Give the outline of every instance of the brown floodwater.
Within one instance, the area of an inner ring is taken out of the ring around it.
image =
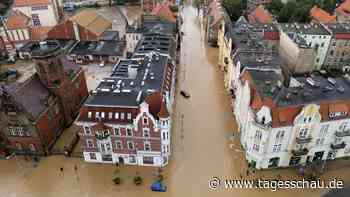
[[[0,161],[0,197],[113,197],[127,197],[140,196],[144,197],[159,196],[182,197],[230,196],[241,197],[285,197],[304,196],[317,197],[326,191],[322,190],[286,190],[274,192],[267,190],[247,190],[239,189],[208,191],[208,180],[212,177],[238,177],[246,171],[246,164],[237,142],[233,143],[229,138],[235,130],[234,118],[231,111],[228,96],[225,92],[223,85],[223,77],[216,65],[218,49],[206,46],[200,20],[195,9],[191,7],[186,7],[183,14],[185,21],[183,27],[184,34],[181,65],[179,69],[178,91],[183,88],[190,93],[191,99],[185,99],[178,94],[176,99],[172,140],[172,156],[170,164],[164,170],[165,183],[169,190],[164,193],[156,193],[149,190],[150,185],[155,179],[158,169],[147,167],[120,167],[119,172],[122,181],[121,185],[114,185],[112,178],[116,172],[116,167],[109,164],[96,164],[86,163],[77,158],[66,158],[62,156],[52,156],[42,159],[37,167],[33,167],[31,162],[26,162],[22,158]],[[142,186],[135,186],[132,181],[137,171],[145,179]],[[280,170],[279,173],[286,177],[295,175],[293,170]],[[276,172],[265,171],[263,175],[268,176]],[[329,176],[342,173],[334,170]],[[350,175],[345,170],[343,174]],[[63,173],[59,170],[63,166]],[[76,165],[78,170],[73,170]]]

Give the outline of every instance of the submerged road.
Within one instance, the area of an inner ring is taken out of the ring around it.
[[[172,141],[172,157],[170,163],[165,170],[165,182],[168,187],[168,191],[164,193],[154,193],[149,190],[149,186],[154,178],[156,169],[144,167],[124,167],[120,169],[123,184],[117,186],[111,181],[116,169],[114,165],[104,164],[91,164],[83,162],[82,159],[66,158],[62,156],[53,156],[43,159],[36,168],[31,167],[23,160],[0,161],[0,197],[108,197],[159,196],[182,197],[230,196],[241,197],[286,197],[305,196],[313,197],[320,196],[323,191],[317,190],[288,190],[273,192],[268,190],[248,189],[220,189],[216,191],[210,191],[208,187],[208,180],[212,177],[238,177],[244,170],[244,162],[240,155],[230,148],[230,142],[229,137],[235,129],[234,119],[231,111],[228,97],[223,87],[223,77],[216,65],[218,49],[206,46],[201,24],[197,12],[193,7],[188,6],[183,9],[184,22],[183,29],[185,35],[183,39],[181,64],[178,71],[178,90],[184,89],[191,94],[191,99],[186,99],[177,94],[174,115]],[[136,186],[131,182],[137,171],[146,180],[142,186]],[[59,167],[64,167],[64,171],[60,172]],[[79,170],[73,169],[76,164]]]

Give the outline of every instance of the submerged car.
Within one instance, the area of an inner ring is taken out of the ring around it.
[[[165,185],[164,185],[159,181],[156,182],[151,185],[151,190],[157,192],[166,192],[167,188]]]
[[[183,90],[181,91],[180,92],[180,93],[183,97],[188,98],[190,98],[190,94],[187,92]]]

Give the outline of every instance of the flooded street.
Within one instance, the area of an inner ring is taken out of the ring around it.
[[[190,197],[228,196],[241,197],[287,197],[302,196],[317,197],[326,191],[318,190],[286,190],[274,192],[267,190],[232,189],[228,190],[209,191],[208,180],[212,177],[229,177],[238,179],[241,174],[245,172],[245,164],[238,146],[234,149],[230,148],[230,137],[235,130],[234,118],[232,114],[228,96],[224,89],[222,72],[216,67],[218,48],[211,48],[206,46],[200,20],[197,16],[197,11],[191,7],[186,7],[183,14],[184,18],[183,30],[185,34],[183,39],[182,62],[178,71],[178,90],[186,90],[191,95],[191,99],[186,99],[177,94],[172,135],[172,155],[170,164],[166,168],[164,174],[168,191],[164,193],[154,193],[148,189],[155,177],[157,169],[148,167],[120,167],[122,184],[117,186],[111,181],[116,169],[115,165],[86,163],[80,158],[66,158],[62,156],[52,156],[42,159],[37,167],[33,167],[31,163],[20,159],[0,160],[0,197],[118,197],[131,197],[135,196],[149,197],[153,196]],[[144,180],[143,186],[135,186],[132,181],[137,171]],[[73,170],[76,165],[78,170]],[[58,169],[63,168],[63,173]]]

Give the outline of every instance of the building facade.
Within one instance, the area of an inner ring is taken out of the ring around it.
[[[305,49],[311,49],[315,52],[315,56],[311,65],[309,64],[310,60],[309,57],[311,57],[310,55],[305,59],[308,65],[304,64],[306,67],[311,66],[313,70],[320,70],[325,60],[331,39],[331,35],[322,25],[313,23],[307,24],[301,24],[295,23],[293,24],[281,24],[281,34],[280,49],[285,52],[284,55],[293,65],[298,65],[302,62],[295,63],[296,60],[301,60],[297,56],[302,55],[308,51],[310,51]],[[288,52],[293,48],[294,54],[292,57],[288,57]],[[292,42],[296,43],[294,44],[288,44]],[[311,52],[307,54],[311,54]]]
[[[55,26],[59,21],[59,11],[58,4],[57,0],[40,0],[36,1],[22,0],[15,0],[12,9],[15,11],[19,11],[21,12],[32,19],[32,24],[35,26]]]
[[[342,23],[333,23],[329,24],[324,24],[324,25],[332,35],[331,41],[329,47],[325,61],[324,66],[324,68],[332,68],[345,71],[349,70],[350,63],[349,61],[350,55],[349,57],[350,49],[350,27],[348,24]]]
[[[103,80],[96,90],[92,94],[82,108],[76,124],[81,127],[80,134],[84,142],[83,148],[85,161],[90,162],[113,163],[119,163],[132,165],[155,166],[161,167],[167,165],[171,152],[170,148],[172,107],[174,97],[175,81],[175,66],[169,56],[153,52],[142,55],[135,55],[132,59],[126,60],[121,60],[115,67],[110,77]]]
[[[252,166],[260,169],[278,167],[301,166],[307,165],[316,162],[326,162],[324,161],[348,156],[350,152],[348,133],[348,102],[349,96],[346,92],[349,87],[348,83],[349,77],[345,76],[334,79],[316,75],[306,78],[292,78],[289,85],[274,89],[274,84],[282,80],[276,72],[257,71],[247,69],[241,77],[237,87],[234,109],[240,132],[240,140],[246,152],[246,157]],[[261,89],[261,86],[269,90],[269,94]],[[323,91],[326,87],[329,91]]]

